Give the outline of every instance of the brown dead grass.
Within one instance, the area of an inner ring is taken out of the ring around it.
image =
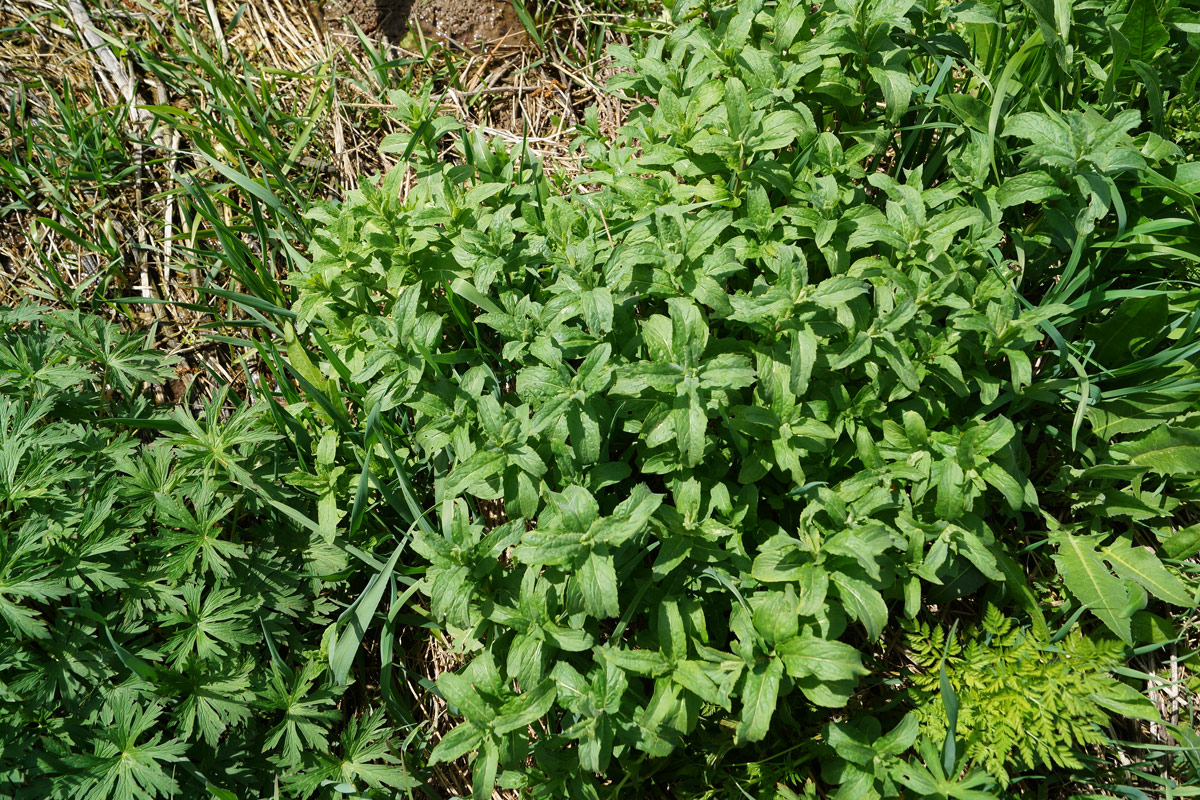
[[[129,101],[94,52],[89,51],[65,10],[67,0],[5,0],[0,5],[0,28],[11,29],[0,41],[0,112],[24,103],[32,117],[54,122],[60,117],[46,89],[104,100],[108,107],[91,107],[92,113],[109,115],[128,135],[138,171],[119,185],[70,187],[77,199],[94,198],[103,211],[81,235],[92,242],[114,234],[123,246],[142,251],[130,258],[153,262],[142,266],[149,275],[126,275],[120,285],[143,295],[177,301],[196,299],[186,288],[189,267],[172,238],[179,230],[179,220],[172,220],[172,199],[181,189],[171,171],[189,153],[188,133],[151,123],[135,106],[151,104],[189,109],[193,98],[176,95],[153,75],[137,74],[128,59],[118,59],[136,94]],[[397,126],[386,115],[392,107],[385,98],[362,91],[364,54],[352,27],[339,18],[337,5],[321,11],[305,0],[256,0],[247,4],[241,22],[226,37],[212,21],[227,25],[242,4],[233,0],[184,0],[180,14],[211,33],[210,45],[232,55],[242,54],[253,66],[278,72],[272,88],[278,102],[301,112],[312,82],[302,76],[320,61],[347,79],[334,82],[330,107],[299,159],[301,165],[326,177],[322,199],[337,198],[362,175],[377,173],[395,164],[376,150],[380,139]],[[538,52],[524,35],[519,45],[473,42],[465,48],[447,47],[444,52],[455,62],[456,86],[436,86],[445,93],[445,109],[469,127],[513,145],[525,141],[530,151],[554,168],[575,171],[569,140],[587,105],[597,105],[604,128],[615,129],[622,110],[620,102],[605,92],[595,78],[602,64],[586,75]],[[76,253],[56,231],[35,222],[37,214],[11,210],[0,215],[0,291],[27,287],[27,269],[38,261],[36,243],[58,261],[69,286],[86,282],[92,265],[85,253]],[[111,0],[101,12],[91,8],[91,23],[109,42],[144,41],[171,25],[167,10],[146,10],[131,0]],[[390,61],[422,60],[411,36],[399,43],[383,38],[373,42]],[[143,320],[193,321],[171,309],[138,309]],[[581,34],[587,23],[582,12],[560,19],[568,37]],[[5,149],[23,147],[20,133],[0,145]],[[394,68],[433,73],[426,64]],[[431,75],[415,74],[413,84],[420,87]],[[430,63],[442,67],[446,60],[434,57]]]
[[[183,388],[202,375],[202,394],[221,382],[245,390],[245,366],[206,336],[213,324],[245,316],[217,302],[218,316],[183,304],[214,303],[191,288],[206,281],[240,291],[194,251],[217,245],[188,198],[180,176],[201,182],[221,177],[198,156],[187,126],[165,124],[138,107],[146,105],[210,112],[214,98],[175,86],[137,68],[135,59],[122,52],[121,42],[142,43],[154,58],[170,64],[171,13],[164,6],[131,0],[91,2],[83,27],[66,0],[1,0],[0,11],[0,107],[0,114],[21,110],[26,124],[6,138],[0,127],[0,157],[17,153],[64,122],[53,95],[77,97],[85,117],[111,127],[116,147],[108,156],[126,162],[119,180],[97,182],[85,176],[69,186],[35,185],[31,203],[0,193],[0,303],[10,304],[22,297],[69,305],[68,292],[84,287],[78,300],[137,329],[152,328],[158,347],[183,358],[179,380],[163,388],[161,399],[180,400]],[[356,0],[332,0],[323,8],[304,0],[180,0],[178,12],[228,64],[245,57],[252,76],[269,75],[271,99],[289,113],[302,118],[314,89],[316,64],[332,75],[329,103],[297,161],[300,177],[315,184],[314,200],[337,199],[363,175],[377,174],[394,166],[394,160],[377,152],[382,137],[398,128],[377,79],[370,74],[366,50],[340,1],[354,7]],[[540,50],[520,31],[495,29],[496,39],[466,42],[428,40],[424,29],[457,0],[418,0],[417,18],[423,22],[400,42],[383,35],[367,40],[415,88],[433,80],[436,94],[444,93],[444,108],[470,128],[514,146],[522,144],[552,170],[578,171],[568,143],[587,106],[597,105],[603,129],[616,130],[623,105],[599,86],[604,63],[575,68]],[[593,21],[582,3],[555,19],[557,49],[581,52]],[[248,203],[234,191],[222,213],[235,226]],[[57,191],[68,194],[76,216],[62,213],[52,197]],[[113,58],[87,43],[90,33],[109,43]],[[249,232],[241,238],[251,253],[262,253],[262,245]],[[86,247],[55,229],[57,225],[98,246]],[[118,298],[132,300],[118,307],[104,302]],[[240,7],[245,9],[236,25],[229,27]],[[363,0],[377,6],[405,5]],[[274,265],[280,278],[287,265]]]

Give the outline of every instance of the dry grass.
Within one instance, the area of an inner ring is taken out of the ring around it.
[[[194,287],[207,285],[245,292],[226,267],[230,249],[278,281],[289,269],[287,250],[271,239],[285,238],[303,254],[303,204],[340,197],[363,175],[377,174],[395,165],[377,150],[381,138],[400,127],[389,115],[388,89],[418,90],[431,82],[445,112],[492,138],[524,147],[554,170],[577,171],[569,140],[587,105],[597,105],[603,127],[614,131],[623,113],[621,102],[601,88],[606,62],[587,58],[598,51],[597,38],[620,39],[617,14],[607,18],[580,2],[555,14],[544,49],[525,34],[469,44],[429,39],[418,25],[400,42],[363,35],[336,4],[322,9],[305,0],[182,0],[176,9],[132,0],[107,0],[86,9],[75,0],[1,0],[0,10],[0,110],[8,123],[0,128],[0,164],[9,174],[0,187],[0,303],[14,303],[19,296],[78,306],[152,330],[159,347],[183,358],[179,380],[163,388],[162,399],[177,400],[198,375],[244,390],[246,367],[227,346],[208,338],[209,331],[245,320],[245,313]],[[293,217],[269,212],[261,221],[243,188],[229,181],[213,160],[273,189]],[[210,210],[196,196],[196,187],[215,199]]]
[[[89,242],[102,242],[111,227],[123,249],[137,250],[145,275],[126,275],[123,284],[146,297],[194,301],[179,279],[190,267],[175,248],[182,221],[172,212],[182,189],[178,178],[186,169],[193,180],[216,174],[199,160],[186,126],[169,126],[140,109],[144,104],[190,111],[207,99],[200,87],[169,86],[128,57],[117,62],[134,95],[127,98],[95,50],[90,50],[65,10],[66,0],[5,0],[0,6],[0,81],[7,116],[20,104],[27,112],[26,123],[62,123],[63,112],[49,94],[68,92],[88,103],[76,113],[100,118],[126,135],[136,170],[119,182],[68,187],[76,203],[104,212],[78,235]],[[394,164],[376,151],[380,139],[395,128],[377,70],[370,70],[363,39],[341,19],[318,16],[313,5],[302,0],[254,0],[228,36],[221,32],[242,4],[224,0],[181,3],[178,15],[195,30],[209,34],[207,44],[227,58],[241,55],[251,68],[242,75],[259,91],[268,88],[278,109],[300,117],[321,82],[331,93],[311,137],[295,159],[300,168],[320,176],[323,192],[312,199],[337,198],[361,176],[388,169]],[[603,125],[615,129],[622,105],[597,83],[604,63],[587,65],[590,75],[539,52],[531,43],[489,49],[485,42],[468,51],[410,36],[401,43],[374,40],[378,59],[389,64],[396,87],[417,88],[432,80],[445,108],[468,127],[515,145],[525,140],[530,151],[557,169],[575,169],[568,141],[586,106],[598,105]],[[0,217],[0,254],[5,259],[2,278],[9,289],[31,279],[27,267],[38,262],[38,248],[58,259],[68,286],[81,285],[91,274],[88,258],[35,217],[60,218],[26,209],[7,210]],[[127,1],[90,14],[90,23],[108,42],[145,43],[147,55],[171,62],[154,33],[169,35],[173,20],[168,9],[148,10]],[[27,145],[34,128],[11,130],[0,152],[7,156]],[[584,36],[585,9],[558,20],[568,37]],[[175,319],[179,309],[137,310],[144,318]]]

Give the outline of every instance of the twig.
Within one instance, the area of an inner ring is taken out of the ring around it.
[[[219,53],[223,62],[228,62],[229,58],[228,46],[223,26],[221,22],[216,8],[212,0],[205,0],[205,8],[211,26],[217,41]]]
[[[149,115],[143,110],[135,106],[136,86],[93,23],[87,10],[80,0],[68,0],[68,9],[72,20],[88,48],[99,59],[100,64],[96,66],[97,72],[102,78],[107,77],[115,85],[119,95],[129,107],[131,118],[138,123],[146,121]]]

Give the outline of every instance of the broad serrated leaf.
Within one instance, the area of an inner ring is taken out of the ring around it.
[[[1181,607],[1190,608],[1195,607],[1195,599],[1187,591],[1182,581],[1168,571],[1151,551],[1143,547],[1135,546],[1128,541],[1122,538],[1103,549],[1102,553],[1118,576],[1138,583],[1155,597]]]
[[[1128,595],[1122,582],[1110,573],[1095,550],[1097,536],[1083,536],[1062,532],[1054,536],[1053,540],[1057,546],[1057,553],[1054,557],[1066,586],[1079,601],[1087,606],[1108,628],[1125,642],[1132,645],[1132,638],[1129,618],[1122,614]]]

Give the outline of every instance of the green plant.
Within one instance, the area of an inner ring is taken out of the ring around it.
[[[790,767],[795,786],[818,774],[810,745],[834,709],[886,708],[893,691],[881,678],[890,621],[972,594],[1024,609],[1041,625],[1052,596],[1083,606],[1133,644],[1129,618],[1149,601],[1190,605],[1193,591],[1152,551],[1193,495],[1198,451],[1188,448],[1196,393],[1197,296],[1183,283],[1198,254],[1190,162],[1156,130],[1150,95],[1091,66],[1115,58],[1108,29],[1165,26],[1142,5],[1140,23],[1115,5],[836,3],[745,2],[674,4],[675,29],[635,50],[616,48],[614,88],[641,99],[614,143],[605,140],[591,114],[577,140],[587,170],[572,182],[437,115],[429,96],[390,95],[408,132],[385,139],[384,151],[403,154],[417,182],[402,198],[400,169],[310,213],[317,226],[309,264],[288,279],[298,293],[287,320],[297,336],[274,376],[309,395],[296,424],[332,426],[351,475],[342,526],[406,527],[426,567],[427,622],[450,635],[467,666],[439,676],[436,690],[463,721],[433,749],[431,762],[471,758],[476,798],[498,785],[545,797],[701,792],[681,766],[703,760],[715,767],[748,742],[802,754]],[[960,776],[953,759],[902,772],[912,790],[983,792],[987,775]],[[1093,596],[1097,557],[1077,554],[1102,543],[1127,602]],[[1151,61],[1187,50],[1190,33],[1178,26],[1139,45]],[[1122,430],[1102,422],[1130,403],[1139,422]],[[1136,497],[1149,513],[1115,514],[1116,497]],[[1174,458],[1149,465],[1162,438]],[[1170,422],[1151,442],[1137,433]],[[1061,577],[1042,552],[1056,550]]]
[[[1124,648],[1114,639],[1092,639],[1075,630],[1052,643],[1047,630],[1024,630],[990,605],[978,630],[961,637],[924,623],[913,624],[907,639],[917,671],[913,693],[919,719],[928,736],[935,741],[945,740],[950,728],[941,695],[943,672],[957,704],[955,736],[960,740],[971,763],[978,765],[1007,785],[1015,773],[1043,768],[1051,772],[1083,769],[1079,754],[1092,747],[1112,744],[1106,729],[1113,714],[1159,722],[1158,711],[1141,693],[1113,675],[1123,662]]]
[[[304,114],[281,111],[269,76],[235,79],[195,28],[176,28],[181,68],[134,47],[141,68],[215,100],[184,112],[152,110],[198,137],[188,212],[210,227],[190,255],[227,270],[197,288],[245,317],[246,337],[217,339],[257,355],[249,404],[220,388],[202,408],[156,409],[145,393],[172,373],[172,361],[97,318],[25,307],[0,312],[0,789],[19,797],[392,796],[417,791],[428,767],[456,761],[482,799],[499,787],[532,797],[987,797],[1049,791],[1025,771],[1068,767],[1079,786],[1135,794],[1196,781],[1195,735],[1184,719],[1134,763],[1104,726],[1151,716],[1130,660],[1184,637],[1166,611],[1195,608],[1200,418],[1197,167],[1186,158],[1196,30],[1186,2],[784,2],[680,0],[661,34],[616,49],[612,90],[636,105],[612,142],[591,112],[577,131],[580,175],[550,174],[523,146],[509,150],[439,112],[433,87],[389,93],[398,129],[381,143],[403,166],[359,183],[343,202],[309,205],[313,175],[296,169],[329,96],[319,70]],[[75,134],[54,132],[0,164],[14,209],[38,214],[77,207],[27,190],[38,179],[121,174],[105,115],[66,114],[98,152],[63,172]],[[402,648],[423,630],[453,647],[454,669],[414,663]],[[929,620],[995,603],[967,644]],[[408,691],[444,701],[456,726],[432,732]],[[366,91],[396,85],[372,50]],[[1039,709],[1019,701],[1052,683],[1067,690]],[[907,692],[895,667],[907,656],[924,668]]]
[[[994,800],[995,779],[983,770],[970,767],[967,753],[957,752],[954,737],[942,738],[945,743],[940,749],[934,737],[921,734],[917,713],[909,713],[887,734],[881,734],[879,721],[875,717],[863,715],[850,722],[830,723],[824,732],[826,743],[823,776],[830,784],[837,785],[836,798],[899,796],[906,789],[931,800]]]
[[[76,313],[25,306],[0,311],[0,661],[0,793],[7,797],[120,798],[295,796],[370,795],[373,788],[417,785],[399,761],[400,739],[380,711],[349,702],[344,684],[326,681],[325,634],[348,600],[354,567],[315,534],[292,520],[309,512],[309,501],[284,487],[282,478],[299,465],[273,452],[278,438],[258,408],[228,408],[226,393],[217,394],[198,418],[183,407],[168,415],[155,408],[143,390],[173,375],[173,361],[106,321]]]

